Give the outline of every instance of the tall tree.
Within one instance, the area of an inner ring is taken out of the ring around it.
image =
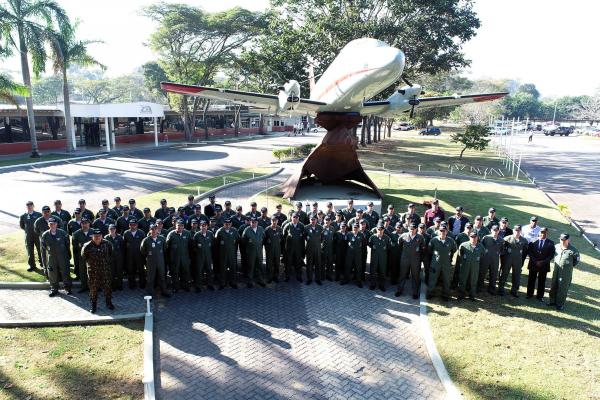
[[[11,78],[6,75],[0,74],[0,102],[3,102],[13,104],[18,107],[18,102],[16,97],[19,96],[25,97],[28,95],[28,91],[26,87],[14,82]]]
[[[33,107],[30,70],[28,56],[31,55],[34,75],[38,75],[44,71],[48,54],[44,45],[51,39],[53,29],[57,26],[61,28],[69,25],[69,20],[63,8],[54,0],[4,0],[0,5],[0,24],[13,47],[20,55],[23,83],[29,91],[26,99],[28,119],[32,149],[32,157],[39,157]]]

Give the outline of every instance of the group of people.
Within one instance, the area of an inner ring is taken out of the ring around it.
[[[368,282],[370,290],[386,290],[387,281],[397,286],[395,296],[401,296],[408,282],[414,299],[419,297],[422,269],[427,283],[426,297],[431,299],[440,283],[442,300],[449,301],[451,289],[457,289],[457,297],[474,299],[483,290],[487,278],[487,291],[493,295],[504,295],[507,281],[511,274],[511,295],[518,298],[522,268],[527,257],[529,273],[526,298],[532,298],[537,287],[536,299],[543,301],[547,274],[554,263],[549,305],[561,310],[564,306],[574,267],[579,261],[579,253],[570,243],[569,234],[562,233],[558,245],[549,239],[547,228],[539,226],[537,217],[531,217],[530,224],[509,226],[507,218],[497,218],[495,208],[490,208],[486,216],[477,216],[471,223],[460,206],[447,220],[436,198],[421,218],[416,211],[416,205],[411,203],[405,213],[397,213],[391,204],[381,217],[370,202],[365,210],[355,208],[353,200],[348,201],[347,207],[336,211],[330,201],[322,211],[316,202],[305,209],[300,201],[286,216],[279,203],[273,215],[253,202],[249,211],[244,213],[240,205],[233,209],[230,201],[224,202],[224,209],[212,196],[203,208],[190,194],[187,205],[174,209],[163,199],[153,214],[149,208],[138,209],[134,198],[122,206],[120,197],[115,197],[113,207],[105,199],[96,214],[87,208],[82,198],[72,214],[62,209],[61,200],[54,201],[54,211],[45,205],[39,214],[30,200],[26,205],[28,211],[20,217],[20,226],[24,231],[30,272],[36,270],[35,253],[50,283],[50,297],[58,295],[61,280],[67,293],[71,293],[72,281],[70,270],[72,260],[76,279],[81,281],[80,293],[89,290],[92,312],[96,312],[99,288],[104,292],[107,307],[112,310],[112,291],[123,289],[123,278],[126,274],[129,288],[141,287],[153,296],[157,288],[165,298],[180,290],[222,289],[228,286],[235,289],[242,280],[248,287],[261,286],[293,278],[300,282],[323,284],[324,280],[339,281],[342,285],[353,282],[359,287]]]

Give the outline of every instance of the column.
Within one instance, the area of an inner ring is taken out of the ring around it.
[[[105,117],[105,137],[106,147],[106,151],[109,152],[111,151],[110,129],[109,124],[109,118],[107,117]]]
[[[158,130],[157,121],[157,117],[153,117],[154,131],[154,135],[155,147],[158,147]]]

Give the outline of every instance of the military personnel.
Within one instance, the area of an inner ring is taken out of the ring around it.
[[[157,226],[157,233],[158,235],[163,237],[166,241],[168,235],[170,231],[164,228],[164,223],[162,219],[157,219],[155,223]]]
[[[222,214],[223,219],[230,218],[231,218],[235,215],[235,211],[231,208],[231,201],[227,200],[224,204],[225,207]]]
[[[264,229],[264,235],[265,237],[264,242],[266,261],[266,275],[267,283],[276,282],[274,283],[279,283],[279,277],[281,254],[281,247],[283,239],[283,231],[279,224],[279,218],[274,214],[271,218],[271,225]]]
[[[332,281],[333,277],[333,267],[335,259],[334,256],[335,252],[334,241],[335,230],[332,225],[332,221],[330,216],[324,216],[324,222],[322,235],[321,250],[321,262],[323,271],[322,275],[326,280]]]
[[[25,236],[25,245],[28,258],[28,263],[29,267],[27,271],[31,272],[36,270],[35,254],[37,251],[38,263],[43,267],[42,259],[40,249],[40,238],[34,227],[35,221],[42,216],[42,214],[34,210],[34,204],[31,200],[26,203],[27,212],[21,215],[19,223],[21,228],[24,232]]]
[[[345,222],[344,217],[344,216],[341,210],[338,210],[335,215],[335,219],[332,224],[333,225],[335,230],[339,230],[342,222]]]
[[[287,216],[280,210],[282,210],[282,206],[281,204],[277,204],[276,207],[276,211],[274,214],[274,216],[276,216],[278,220],[278,226],[282,228],[283,230],[283,225],[286,220],[287,220]]]
[[[373,209],[374,207],[374,203],[370,200],[367,204],[367,209],[364,213],[363,218],[367,219],[368,222],[370,227],[374,227],[375,228],[380,218],[378,213]]]
[[[174,229],[176,220],[177,220],[176,211],[174,207],[169,207],[168,210],[168,215],[164,220],[163,218],[164,228],[167,232],[173,229]]]
[[[298,216],[299,218],[299,222],[305,225],[309,224],[309,219],[308,215],[303,209],[303,207],[302,202],[299,201],[295,203],[296,208],[295,212]]]
[[[386,217],[382,219],[384,226],[384,234],[388,234],[388,236],[395,232],[395,227],[391,225],[390,219]]]
[[[422,235],[425,241],[425,247],[421,255],[425,278],[425,282],[428,283],[429,281],[430,270],[431,258],[431,254],[428,246],[431,239],[438,236],[439,231],[436,231],[434,236],[429,235],[426,230],[426,226],[423,222],[418,224],[417,232]],[[447,229],[447,225],[444,221],[440,225],[440,229],[445,228]]]
[[[48,222],[51,217],[51,212],[49,206],[42,206],[42,216],[36,219],[34,223],[34,231],[39,238],[45,231],[49,229],[49,224]],[[58,228],[62,230],[62,220],[57,219]]]
[[[401,253],[399,281],[397,290],[395,294],[396,297],[402,295],[406,280],[408,280],[410,274],[412,289],[412,298],[417,300],[420,292],[420,276],[421,256],[425,248],[425,240],[423,236],[417,233],[417,223],[411,223],[409,232],[402,234],[399,239],[399,245]]]
[[[311,206],[311,210],[308,214],[309,220],[310,223],[310,218],[313,216],[317,217],[318,220],[318,211],[319,213],[318,206],[318,202],[313,202]]]
[[[421,218],[416,212],[416,205],[413,203],[409,203],[408,206],[407,212],[403,214],[402,215],[400,220],[403,224],[407,224],[409,218],[412,222],[416,222],[417,224],[421,223]]]
[[[171,297],[170,293],[167,291],[166,280],[165,251],[165,241],[163,237],[158,236],[156,223],[149,226],[150,231],[150,235],[143,238],[140,245],[140,252],[145,261],[147,268],[147,285],[146,290],[149,295],[154,295],[155,283],[156,282],[162,297]]]
[[[286,282],[289,281],[291,275],[294,271],[297,281],[302,282],[302,266],[304,254],[304,225],[298,221],[300,217],[297,212],[292,215],[291,222],[283,229],[286,253],[285,274],[286,272]]]
[[[400,262],[401,250],[399,245],[399,241],[400,237],[403,233],[403,227],[401,222],[397,222],[395,225],[395,229],[389,236],[390,238],[390,242],[388,258],[388,268],[390,279],[390,283],[393,285],[397,285],[398,283],[400,268]],[[389,225],[389,219],[387,219],[388,223]],[[384,224],[385,227],[385,221]]]
[[[185,230],[183,221],[177,221],[175,230],[170,232],[167,236],[165,249],[169,262],[169,271],[172,282],[172,288],[175,293],[181,288],[187,291],[191,290],[189,284],[191,280],[190,269],[190,248],[192,244],[192,237],[189,231]]]
[[[388,212],[382,216],[384,217],[388,217],[392,226],[395,226],[396,223],[400,221],[400,216],[397,214],[395,214],[394,207],[391,203],[387,208]]]
[[[247,217],[243,224],[240,225],[237,229],[238,235],[240,239],[237,243],[239,249],[241,265],[241,272],[244,277],[247,277],[248,269],[246,253],[246,243],[242,238],[243,233],[250,225],[250,219]]]
[[[345,264],[347,248],[346,235],[348,233],[347,229],[347,225],[345,221],[341,221],[339,225],[339,230],[336,230],[334,236],[334,242],[335,264],[335,281],[339,281],[341,277],[345,270]]]
[[[346,242],[347,246],[344,275],[340,283],[342,285],[349,283],[353,274],[357,286],[361,289],[363,286],[362,279],[364,275],[364,271],[362,271],[362,256],[363,236],[359,228],[359,224],[355,223],[352,227],[352,231],[346,234]]]
[[[260,213],[257,209],[257,203],[255,202],[251,202],[250,207],[251,207],[250,211],[246,213],[246,216],[248,219],[255,218],[258,220],[260,217]]]
[[[214,219],[216,226],[219,228],[223,226],[223,221],[224,219],[222,214],[223,210],[221,206],[222,205],[216,204],[214,208],[214,210],[215,214],[211,217],[209,219],[209,223],[211,219]]]
[[[146,236],[142,231],[138,229],[137,221],[134,217],[129,220],[129,229],[124,232],[123,237],[125,245],[128,280],[129,288],[133,289],[137,287],[136,278],[137,277],[140,288],[144,289],[146,286],[146,275],[144,269],[144,257],[140,249],[141,243]],[[153,291],[152,286],[148,290]],[[155,232],[157,234],[156,229]]]
[[[145,234],[149,234],[150,230],[149,229],[150,225],[154,224],[156,223],[156,219],[152,217],[150,209],[146,207],[143,210],[144,215],[142,219],[138,219],[138,229],[142,230]]]
[[[483,218],[483,226],[484,226],[489,230],[491,230],[492,226],[496,225],[499,226],[499,222],[500,222],[496,215],[496,211],[495,208],[491,207],[488,211],[488,215]]]
[[[129,208],[130,210],[129,214],[133,217],[139,222],[140,220],[144,218],[144,215],[142,211],[136,207],[136,203],[135,199],[130,199],[128,203],[129,203]]]
[[[84,245],[92,239],[92,232],[90,228],[90,221],[86,218],[81,218],[81,229],[73,233],[72,240],[74,263],[76,279],[80,280],[81,284],[79,292],[82,293],[88,290],[88,279],[85,261],[81,259],[81,252]]]
[[[359,223],[359,231],[362,235],[362,241],[361,264],[361,273],[360,282],[366,282],[367,261],[368,253],[368,240],[371,235],[368,228],[366,219],[361,219]]]
[[[504,296],[505,286],[509,273],[512,268],[512,280],[511,295],[514,297],[519,297],[518,293],[520,285],[520,280],[523,263],[523,261],[527,254],[528,246],[527,240],[521,236],[521,225],[514,225],[514,234],[503,238],[504,242],[504,251],[502,256],[501,271],[498,294]]]
[[[267,228],[267,227],[271,225],[271,219],[267,214],[268,211],[266,207],[262,207],[261,210],[261,215],[258,221],[259,226],[263,228],[263,230]]]
[[[116,211],[109,207],[109,203],[108,199],[103,199],[101,203],[102,205],[101,209],[96,213],[95,218],[100,218],[101,212],[104,211],[106,215],[106,217],[114,221],[116,221],[116,220],[119,216]]]
[[[502,217],[500,220],[499,233],[499,237],[504,238],[513,235],[513,231],[508,225],[508,220],[506,217]]]
[[[209,218],[214,217],[216,216],[216,212],[217,206],[222,210],[222,206],[221,205],[216,203],[215,199],[215,195],[209,195],[209,202],[208,204],[204,206],[204,215],[205,215]]]
[[[217,224],[217,218],[215,217],[210,217],[209,220],[208,230],[212,232],[214,234],[216,234],[217,231],[220,227],[222,227]]]
[[[129,228],[129,220],[132,218],[136,218],[129,215],[130,210],[128,205],[124,205],[122,209],[122,215],[117,219],[116,223],[117,229],[117,233],[121,234],[122,236]]]
[[[484,236],[488,235],[490,234],[490,230],[483,225],[483,219],[480,215],[475,217],[475,222],[472,229],[477,234],[479,238],[479,242],[481,242]]]
[[[344,217],[344,219],[348,224],[348,221],[356,216],[356,210],[353,205],[354,205],[354,203],[353,199],[349,199],[347,203],[348,205],[347,207],[341,210]]]
[[[455,241],[458,249],[461,244],[470,241],[470,236],[469,236],[472,231],[473,226],[470,222],[465,225],[465,231],[456,236]],[[456,258],[455,267],[452,280],[452,288],[457,288],[458,286],[460,271],[461,258],[458,255]]]
[[[433,223],[433,225],[427,228],[426,231],[428,235],[432,238],[438,235],[438,231],[440,227],[442,221],[441,220],[439,217],[435,217]]]
[[[355,217],[351,218],[348,222],[348,224],[352,227],[354,223],[358,223],[360,224],[364,219],[366,223],[367,221],[364,218],[363,220],[363,215],[364,211],[360,208],[357,208],[355,212]],[[368,224],[367,222],[367,228],[367,229],[371,229]]]
[[[91,302],[91,307],[90,312],[95,314],[97,307],[98,290],[101,288],[103,291],[107,308],[111,310],[115,308],[112,302],[112,278],[111,273],[112,251],[113,247],[109,242],[102,237],[102,233],[98,228],[93,231],[93,238],[83,246],[81,253],[82,259],[87,266],[87,273],[89,281],[89,294]]]
[[[428,245],[428,249],[431,256],[431,260],[427,294],[428,299],[432,298],[433,292],[440,277],[442,281],[442,299],[447,302],[450,297],[451,269],[453,256],[457,249],[455,241],[447,235],[448,231],[447,226],[440,226],[439,235],[432,238]]]
[[[94,220],[96,218],[95,217],[92,211],[86,208],[86,202],[84,199],[80,199],[78,202],[81,214],[81,217],[84,218],[88,219],[90,222]]]
[[[333,207],[333,205],[331,201],[329,201],[328,203],[327,201],[326,207],[325,216],[329,216],[333,223],[336,217],[336,212]]]
[[[114,224],[116,220],[110,219],[112,218],[107,217],[107,210],[103,208],[99,210],[98,215],[99,213],[99,217],[95,220],[93,221],[92,226],[91,224],[92,229],[98,229],[101,231],[103,236],[107,235],[109,228],[108,230],[109,225]]]
[[[265,283],[264,279],[265,275],[263,264],[262,249],[264,241],[264,231],[262,227],[258,226],[258,219],[255,217],[250,217],[250,226],[245,229],[242,235],[242,239],[245,243],[248,272],[248,280],[247,287],[252,288],[256,282],[260,287],[265,287]]]
[[[109,224],[109,233],[103,238],[112,244],[111,276],[112,278],[112,287],[113,291],[123,289],[123,268],[125,261],[125,245],[123,236],[117,233],[116,224]]]
[[[478,243],[479,237],[475,231],[471,231],[469,234],[469,241],[461,244],[458,251],[458,256],[461,260],[460,267],[460,273],[458,287],[459,294],[458,299],[460,300],[465,298],[467,285],[470,285],[469,293],[469,297],[471,300],[475,300],[476,290],[480,263],[485,251],[482,245]]]
[[[237,290],[237,285],[236,281],[237,277],[237,246],[239,239],[239,235],[237,230],[233,228],[231,220],[225,220],[224,227],[218,230],[216,236],[216,244],[219,249],[219,267],[220,285],[219,289],[223,289],[226,284]]]
[[[374,290],[378,285],[380,290],[385,291],[385,284],[387,264],[388,263],[387,258],[391,243],[390,237],[384,234],[384,227],[382,221],[376,226],[377,233],[369,237],[368,241],[368,245],[371,249],[370,268],[370,290]]]
[[[196,204],[194,203],[195,196],[191,194],[189,195],[188,196],[188,202],[183,208],[183,212],[186,217],[191,215],[195,213]]]
[[[205,220],[200,223],[200,230],[193,237],[192,241],[194,250],[195,262],[195,274],[194,279],[196,292],[200,292],[203,278],[206,276],[206,285],[209,290],[214,290],[213,281],[214,281],[213,258],[215,236],[212,232],[208,230],[208,225]],[[224,286],[222,281],[220,287]]]
[[[67,225],[67,232],[70,236],[74,235],[72,234],[81,228],[81,216],[80,209],[76,208],[73,213],[73,218],[69,220],[69,221]]]
[[[49,221],[49,229],[42,234],[41,239],[41,247],[43,264],[46,270],[51,289],[49,296],[52,297],[58,295],[59,283],[62,279],[67,294],[71,294],[71,287],[72,283],[69,268],[69,260],[71,256],[70,246],[68,234],[63,230],[57,228],[58,224],[58,217],[51,217]]]
[[[325,222],[325,215],[323,211],[322,210],[318,210],[317,215],[317,224],[321,225],[319,226],[324,226]]]
[[[200,230],[199,225],[200,220],[199,222],[195,217],[190,217],[187,222],[189,222],[189,230],[192,235],[194,235]],[[204,222],[208,222],[207,221],[203,219]],[[209,228],[210,230],[210,225]]]
[[[557,311],[562,311],[564,306],[572,279],[573,268],[578,265],[580,258],[579,252],[574,246],[570,244],[570,235],[563,232],[560,236],[560,243],[555,245],[554,268],[551,287],[549,297],[549,306],[556,306]]]
[[[492,228],[492,233],[483,237],[481,243],[485,250],[479,272],[477,287],[477,293],[482,292],[485,278],[489,274],[489,278],[488,293],[492,295],[496,295],[496,284],[498,276],[500,256],[504,249],[504,241],[498,236],[499,230],[498,226],[494,225]]]
[[[322,278],[323,272],[321,256],[321,246],[323,230],[322,226],[317,224],[317,215],[310,215],[310,224],[304,227],[305,248],[306,264],[306,278],[307,276],[306,284],[311,285],[313,278],[318,285],[322,285]]]
[[[177,208],[176,217],[175,221],[176,220],[181,219],[185,221],[186,223],[189,218],[190,218],[191,214],[189,215],[190,216],[186,215],[186,211],[185,207],[181,207],[181,206]],[[195,208],[195,206],[194,204],[194,208],[192,211],[192,215]],[[173,229],[175,226],[176,225],[173,225]]]
[[[245,224],[247,219],[246,215],[244,215],[242,210],[242,206],[238,205],[236,208],[236,213],[231,219],[231,221],[233,228],[237,229],[241,226]]]
[[[164,221],[170,216],[170,210],[167,204],[167,200],[163,198],[163,199],[160,200],[160,208],[156,209],[154,213],[154,218],[156,219],[160,219]]]
[[[123,211],[123,205],[121,205],[121,198],[117,196],[115,198],[114,196],[114,201],[115,205],[112,208],[117,214],[118,217],[122,215]]]
[[[59,218],[60,220],[60,225],[64,228],[66,228],[69,221],[70,221],[71,217],[71,216],[66,210],[62,209],[62,204],[61,200],[56,200],[55,199],[54,204],[55,210],[50,214],[52,215]],[[65,230],[67,229],[62,229]]]

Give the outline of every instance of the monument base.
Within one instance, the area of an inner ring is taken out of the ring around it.
[[[305,210],[309,211],[313,202],[319,203],[319,209],[325,211],[327,202],[331,201],[336,211],[347,207],[347,201],[352,198],[354,203],[354,208],[360,208],[366,210],[368,202],[373,202],[374,207],[373,209],[381,215],[382,203],[381,197],[371,189],[362,185],[348,181],[334,184],[324,184],[320,182],[308,179],[310,180],[303,180],[302,184],[298,187],[294,196],[289,200],[302,202]]]

